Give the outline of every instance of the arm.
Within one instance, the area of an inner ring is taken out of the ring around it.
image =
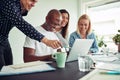
[[[94,53],[98,52],[99,50],[96,37],[94,33],[92,33],[92,37],[91,35],[92,39],[94,39],[94,41],[91,48],[90,49],[91,52]]]
[[[49,40],[46,38],[45,37],[45,36],[38,32],[33,26],[23,19],[21,12],[20,1],[18,0],[0,0],[0,3],[2,3],[0,6],[0,10],[2,11],[0,11],[2,14],[2,18],[3,16],[6,20],[10,21],[9,24],[10,22],[10,27],[9,25],[5,27],[7,27],[7,31],[8,30],[12,29],[13,26],[15,26],[26,35],[33,39],[34,39],[40,42],[40,41],[44,43],[48,46],[52,47],[53,48],[57,48],[61,46],[61,43],[59,41],[55,40]]]
[[[72,34],[71,33],[69,40],[69,46],[72,47],[75,41],[74,35]]]
[[[43,56],[36,56],[35,54],[37,47],[36,49],[37,45],[36,47],[37,43],[38,42],[34,40],[28,37],[27,38],[26,36],[24,45],[23,49],[24,53],[23,51],[24,58],[24,62],[27,62],[39,60],[47,60],[51,59],[51,55]],[[40,47],[40,46],[39,45],[39,47]],[[42,51],[41,50],[41,52],[42,52]]]
[[[44,37],[41,41],[42,42],[46,44],[48,46],[52,47],[54,49],[61,47],[62,47],[62,43],[60,41],[56,40],[48,40],[48,39]]]
[[[40,41],[41,41],[42,38],[43,40],[44,35],[40,34],[33,26],[23,19],[21,11],[20,2],[19,0],[3,0],[1,1],[2,3],[1,7],[1,11],[3,18],[4,18],[9,21],[10,25],[8,23],[8,26],[6,26],[9,30],[14,26],[15,26],[26,35],[33,39]]]
[[[24,62],[28,62],[40,60],[43,61],[53,60],[52,59],[51,55],[41,56],[35,56],[35,49],[24,47],[24,53],[23,51],[24,55]]]

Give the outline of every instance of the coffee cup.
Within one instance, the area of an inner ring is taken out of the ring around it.
[[[52,53],[52,58],[56,60],[57,66],[59,68],[65,68],[65,65],[67,54],[66,52],[57,52],[53,54]]]

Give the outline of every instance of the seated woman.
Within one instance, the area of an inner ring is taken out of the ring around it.
[[[56,32],[57,30],[56,34],[61,42],[63,47],[67,47],[69,47],[68,38],[68,29],[70,16],[68,11],[65,9],[60,9],[59,12],[61,13],[62,17],[61,26],[55,28]],[[67,48],[67,52],[68,51],[70,50]]]
[[[75,41],[75,39],[94,39],[94,41],[89,51],[90,53],[94,53],[98,52],[98,47],[96,37],[94,33],[92,32],[91,31],[91,22],[89,16],[85,14],[83,14],[79,19],[77,25],[77,30],[74,32],[70,34],[69,42],[69,46],[72,47]]]
[[[70,18],[68,11],[64,9],[60,9],[59,11],[62,15],[62,19],[61,26],[60,27],[56,27],[56,31],[60,32],[64,39],[67,39],[68,34],[68,30],[69,20],[69,16]]]

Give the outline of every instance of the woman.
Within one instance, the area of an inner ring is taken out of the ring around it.
[[[63,38],[67,39],[68,34],[68,30],[69,18],[69,14],[67,10],[63,9],[62,9],[60,10],[59,10],[62,15],[62,18],[61,27],[56,28],[56,31],[60,32],[63,37]]]
[[[75,41],[75,39],[94,39],[94,41],[90,49],[91,54],[92,53],[94,53],[98,52],[98,47],[96,37],[94,33],[92,32],[91,31],[91,22],[89,16],[85,14],[83,14],[79,19],[77,25],[77,30],[74,32],[70,34],[69,42],[69,46],[72,47]]]
[[[14,28],[12,27],[16,27],[17,28],[27,36],[28,36],[33,39],[37,40],[37,41],[45,43],[46,45],[51,47],[53,48],[57,48],[61,46],[61,43],[57,40],[51,40],[47,39],[44,35],[38,32],[31,24],[24,20],[23,16],[26,16],[27,14],[31,9],[31,8],[35,6],[35,3],[39,0],[0,0],[0,69],[5,65],[12,65],[13,63],[13,59],[11,47],[9,43],[9,32]]]

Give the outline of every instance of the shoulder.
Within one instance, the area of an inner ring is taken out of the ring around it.
[[[0,0],[0,2],[3,6],[3,2],[4,4],[8,4],[11,5],[13,3],[20,3],[20,0]],[[17,5],[18,4],[16,4],[16,5]]]
[[[21,9],[20,0],[0,0],[0,8],[6,10],[4,9],[11,10],[8,12],[12,11],[11,12],[17,11],[17,14]]]
[[[71,35],[76,35],[78,33],[75,31],[70,34]]]
[[[76,37],[74,38],[80,37],[80,33],[79,35],[75,30],[73,33],[71,33],[70,37]]]
[[[36,40],[34,40],[26,36],[24,44],[24,47],[27,47],[35,49],[35,44]]]
[[[39,31],[39,32],[44,31],[46,30],[41,26],[37,26],[37,27],[34,28]]]
[[[95,36],[95,33],[92,32],[87,35],[89,36]]]
[[[29,38],[31,37],[26,36],[25,41],[26,42],[35,42],[36,40]]]

